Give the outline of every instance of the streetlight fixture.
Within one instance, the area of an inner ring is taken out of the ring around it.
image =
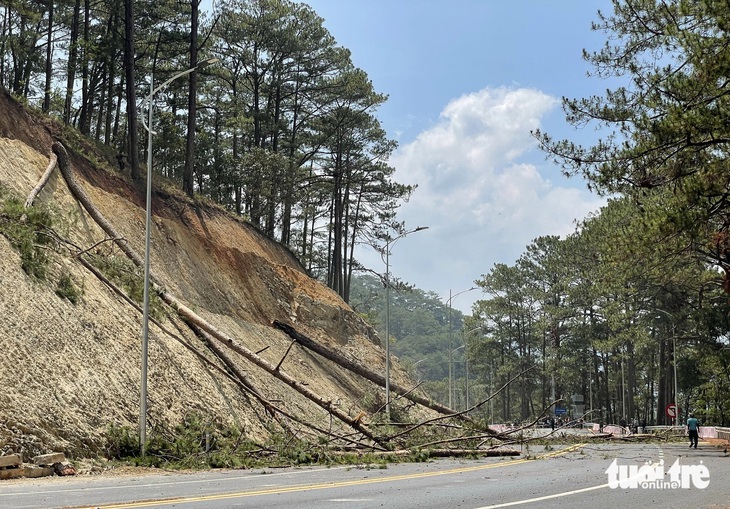
[[[421,376],[419,375],[419,371],[417,367],[419,364],[427,360],[427,358],[423,358],[413,363],[411,367],[413,371],[414,372],[412,373],[418,377],[418,381],[420,384],[421,380]]]
[[[449,298],[447,302],[448,306],[448,322],[449,326],[448,335],[448,341],[449,355],[448,359],[449,377],[448,392],[449,390],[448,399],[448,404],[449,408],[452,408],[452,395],[453,391],[452,386],[453,366],[452,333],[452,302],[454,298],[461,294],[477,289],[477,287],[471,287],[471,288],[464,290],[452,295],[452,289],[449,290]]]
[[[392,239],[389,238],[385,246],[385,257],[386,271],[385,275],[386,297],[385,343],[386,353],[385,385],[386,401],[385,408],[387,421],[390,420],[390,336],[389,328],[390,316],[390,285],[389,260],[390,246],[400,239],[412,233],[428,229],[428,226],[420,226],[414,229],[403,233]]]
[[[153,107],[152,102],[155,94],[163,89],[176,79],[187,75],[198,69],[217,62],[218,58],[211,58],[201,62],[197,65],[175,75],[154,89],[153,75],[150,76],[150,94],[144,99],[148,109],[148,122],[144,124],[144,115],[142,115],[143,125],[148,134],[146,205],[144,276],[143,301],[143,320],[142,343],[141,378],[139,432],[140,453],[143,457],[145,453],[146,433],[147,391],[148,340],[149,332],[149,298],[150,276],[150,249],[152,178],[152,138],[155,133],[152,129],[153,117]]]

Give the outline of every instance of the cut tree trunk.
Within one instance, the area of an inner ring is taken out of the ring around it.
[[[48,182],[57,163],[57,158],[56,154],[52,151],[49,157],[49,163],[46,169],[39,182],[30,193],[26,200],[25,204],[25,208],[28,208],[33,205],[34,200],[47,183]]]

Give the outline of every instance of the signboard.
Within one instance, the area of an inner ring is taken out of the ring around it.
[[[567,409],[565,408],[555,408],[554,412],[556,416],[557,415],[564,415],[567,413]]]
[[[665,412],[666,416],[672,419],[676,419],[677,417],[677,408],[675,404],[676,403],[668,403],[665,409]]]

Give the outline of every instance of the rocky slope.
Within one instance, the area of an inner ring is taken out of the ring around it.
[[[109,425],[127,426],[136,431],[140,405],[141,312],[79,262],[77,253],[86,252],[130,272],[129,261],[72,196],[62,175],[56,170],[34,203],[51,208],[58,240],[53,245],[46,279],[31,278],[21,267],[20,253],[5,236],[0,236],[0,392],[0,453],[20,452],[27,456],[60,451],[72,457],[102,453]],[[352,417],[370,413],[384,397],[383,389],[296,345],[286,354],[292,339],[270,325],[276,320],[294,325],[301,333],[373,370],[383,372],[384,355],[373,332],[335,293],[308,276],[294,257],[283,247],[271,241],[243,221],[215,207],[189,200],[174,191],[161,191],[157,180],[153,209],[151,268],[166,290],[208,322],[273,365],[283,361],[280,369]],[[155,313],[163,327],[151,323],[149,336],[148,429],[171,429],[192,413],[214,422],[238,425],[250,439],[261,440],[280,429],[261,403],[249,395],[214,366],[224,366],[173,309],[155,300]],[[0,195],[17,197],[23,202],[48,165],[53,141],[64,137],[48,119],[28,113],[4,93],[0,93]],[[104,159],[88,145],[76,140],[69,148],[71,165],[78,180],[95,205],[136,252],[144,253],[144,192],[131,185],[128,175],[114,171],[108,163],[90,164]],[[237,367],[246,374],[253,388],[288,413],[329,428],[330,414],[241,356],[235,356]],[[55,283],[65,275],[84,293],[76,304],[58,295]],[[407,385],[405,375],[394,365],[393,379]],[[142,271],[135,267],[132,277],[141,282]]]

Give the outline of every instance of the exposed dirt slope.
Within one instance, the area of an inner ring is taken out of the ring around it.
[[[104,435],[111,423],[138,429],[142,315],[65,251],[55,255],[48,281],[35,281],[21,269],[20,256],[5,237],[0,236],[0,408],[0,453],[14,451],[27,456],[61,450],[73,457],[98,452],[104,445]],[[373,332],[334,292],[307,276],[291,254],[244,222],[216,208],[185,199],[176,193],[157,192],[154,197],[151,259],[152,269],[169,291],[206,320],[273,364],[277,364],[290,345],[290,338],[270,325],[275,320],[290,323],[304,334],[376,370],[383,369],[384,355]],[[247,396],[221,374],[206,366],[174,337],[150,325],[148,426],[170,428],[180,423],[188,412],[200,413],[218,421],[239,424],[252,439],[263,440],[270,432],[279,430],[261,404]],[[6,95],[0,93],[0,187],[24,200],[47,166],[52,142],[61,135],[52,124],[28,114]],[[128,176],[112,171],[108,165],[91,166],[88,161],[102,158],[90,152],[84,158],[69,148],[75,175],[100,211],[141,255],[144,249],[144,193],[130,184]],[[354,416],[366,407],[365,401],[383,400],[382,389],[295,345],[280,368],[323,397],[336,401],[341,409]],[[82,249],[90,249],[112,261],[125,258],[71,195],[61,174],[57,170],[36,201],[54,207],[59,233]],[[293,413],[328,428],[329,414],[252,364],[238,358],[238,363],[265,397]],[[164,327],[192,343],[209,358],[215,358],[182,320],[163,307]],[[77,305],[56,295],[53,280],[66,271],[85,292]],[[395,365],[393,379],[408,383]]]

